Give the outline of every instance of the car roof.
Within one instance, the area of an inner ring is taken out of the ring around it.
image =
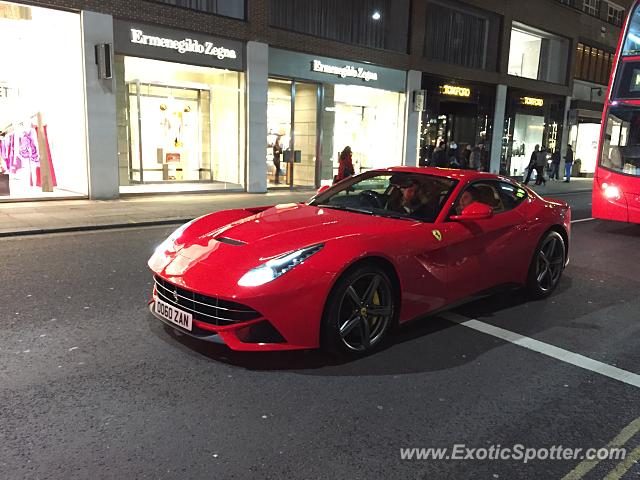
[[[429,167],[419,167],[397,166],[398,167],[393,167],[371,170],[373,172],[378,172],[383,173],[388,172],[401,173],[399,172],[436,176],[453,179],[460,181],[481,180],[500,180],[512,183],[512,179],[500,175],[484,172],[480,172],[473,170],[453,169],[449,168]]]

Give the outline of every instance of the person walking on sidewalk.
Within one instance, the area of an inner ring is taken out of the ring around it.
[[[574,154],[571,146],[569,143],[565,157],[565,175],[566,179],[564,180],[565,184],[570,182],[571,174],[574,158]]]
[[[534,170],[536,163],[537,157],[540,147],[539,145],[535,145],[534,151],[531,156],[529,164],[527,168],[527,172],[526,177],[523,183],[527,185],[530,180],[533,169]]]
[[[551,158],[552,161],[551,166],[550,180],[559,180],[559,167],[561,160],[561,156],[560,149],[556,148]]]
[[[472,150],[470,156],[469,165],[469,169],[473,170],[480,171],[482,167],[482,153],[479,145],[476,145]]]
[[[535,168],[537,175],[535,185],[546,185],[546,180],[544,176],[544,170],[547,160],[547,151],[545,147],[542,147],[537,153],[535,157]]]
[[[338,173],[334,179],[334,183],[336,183],[355,174],[355,170],[353,164],[352,155],[352,151],[350,146],[346,146],[339,156],[339,160]]]
[[[430,166],[438,167],[443,168],[447,166],[447,158],[446,145],[444,141],[440,141],[438,147],[434,150],[430,164]]]

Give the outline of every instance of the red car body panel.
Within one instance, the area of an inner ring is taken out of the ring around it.
[[[154,274],[169,283],[193,292],[245,305],[257,311],[285,340],[277,343],[244,343],[242,330],[259,320],[221,327],[194,321],[197,326],[216,333],[230,348],[238,350],[281,350],[319,347],[321,321],[326,300],[339,276],[355,263],[364,259],[374,259],[392,269],[398,281],[400,294],[399,323],[405,322],[500,284],[524,284],[535,247],[544,233],[552,227],[561,228],[568,237],[570,230],[570,209],[565,202],[546,201],[527,188],[528,199],[516,208],[484,220],[461,222],[448,220],[448,214],[458,195],[469,182],[480,179],[499,179],[512,183],[509,179],[477,172],[428,168],[396,167],[388,170],[443,176],[459,180],[436,221],[429,223],[372,216],[302,204],[292,204],[217,212],[194,220],[169,244],[160,246],[148,262]],[[238,286],[239,279],[250,270],[277,256],[315,244],[324,244],[323,248],[299,265],[272,281],[258,287]],[[221,242],[220,238],[231,240],[233,244]]]

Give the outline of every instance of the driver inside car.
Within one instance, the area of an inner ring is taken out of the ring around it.
[[[437,214],[437,204],[426,191],[425,185],[412,175],[393,175],[390,180],[390,184],[399,190],[401,197],[395,210],[413,217],[430,220],[433,220]]]

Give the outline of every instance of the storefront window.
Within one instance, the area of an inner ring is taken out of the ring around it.
[[[226,70],[131,57],[117,56],[116,71],[118,90],[118,143],[121,192],[242,189],[244,175],[244,97],[243,74]]]
[[[511,33],[508,72],[511,75],[557,83],[566,83],[569,41],[565,39],[522,24],[514,23]]]
[[[601,127],[601,123],[589,122],[581,122],[577,125],[573,125],[570,134],[570,142],[573,146],[574,153],[576,161],[580,160],[580,173],[594,174],[597,159],[598,141]]]
[[[268,126],[267,149],[267,182],[269,187],[278,186],[303,186],[312,187],[316,185],[318,84],[306,82],[274,79],[269,79],[267,121]]]
[[[0,2],[0,43],[6,47],[3,51],[3,66],[0,70],[0,198],[28,198],[78,196],[86,196],[88,191],[85,137],[84,80],[79,16],[72,13]]]
[[[546,151],[549,159],[554,151],[560,147],[560,141],[562,137],[562,123],[564,116],[564,100],[557,97],[544,98],[529,96],[523,92],[514,91],[509,95],[507,107],[508,111],[505,121],[503,139],[501,173],[513,176],[522,176],[529,164],[536,145],[542,150]]]
[[[321,182],[325,183],[331,181],[338,172],[339,153],[347,146],[351,146],[354,169],[357,174],[372,169],[401,165],[403,158],[404,119],[405,94],[367,87],[350,85],[324,85],[322,120],[323,133],[322,158],[323,165]]]

